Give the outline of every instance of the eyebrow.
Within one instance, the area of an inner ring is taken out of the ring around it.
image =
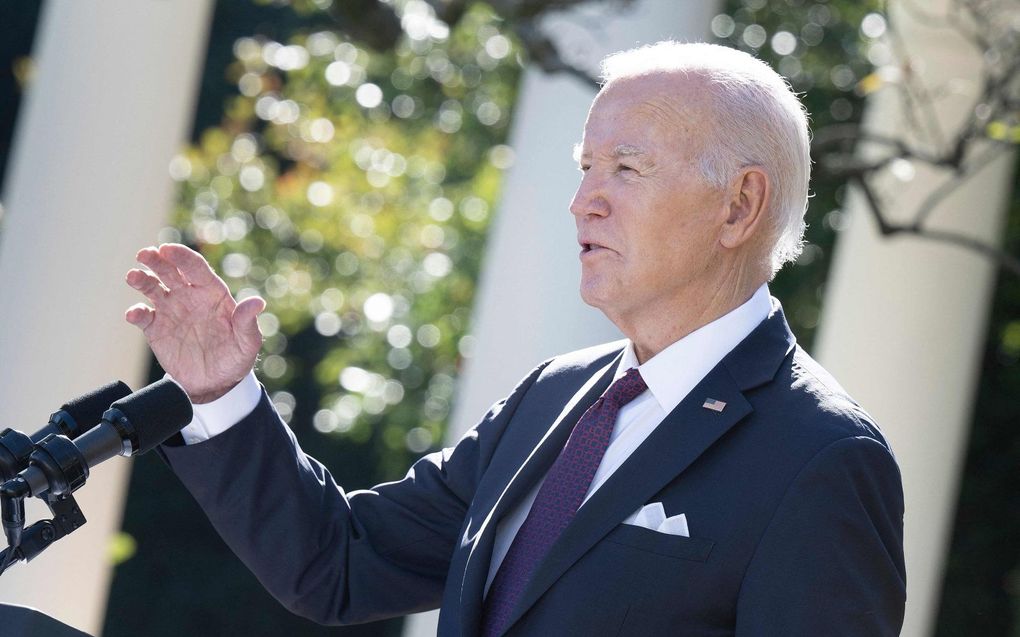
[[[621,144],[614,148],[611,154],[615,157],[625,157],[642,156],[647,155],[645,151],[635,146],[626,144]]]
[[[622,157],[644,157],[648,154],[639,147],[628,144],[620,144],[611,151],[610,155],[617,158]],[[572,156],[575,160],[580,160],[585,154],[582,150],[582,146],[579,142],[573,145]]]

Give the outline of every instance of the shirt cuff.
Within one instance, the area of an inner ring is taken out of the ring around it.
[[[202,404],[193,404],[193,420],[180,431],[186,445],[195,444],[210,439],[227,430],[251,413],[261,399],[261,388],[252,370],[233,388],[223,396],[211,402]]]

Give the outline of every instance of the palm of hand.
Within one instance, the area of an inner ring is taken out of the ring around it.
[[[154,302],[155,319],[143,330],[160,365],[185,387],[192,387],[197,394],[210,394],[225,386],[229,389],[251,368],[262,341],[246,341],[232,324],[231,318],[237,305],[221,281],[222,290],[191,287],[175,290],[161,302]]]
[[[156,249],[148,248],[139,252],[138,260],[153,271],[131,270],[127,276],[128,284],[140,291],[151,301],[153,307],[138,304],[127,311],[126,320],[141,328],[161,366],[183,386],[194,403],[208,402],[225,394],[251,370],[261,345],[261,336],[255,319],[264,306],[264,301],[257,297],[236,303],[223,280],[218,277],[200,255],[184,246],[169,244]]]

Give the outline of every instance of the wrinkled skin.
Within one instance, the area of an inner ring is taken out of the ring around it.
[[[185,390],[195,404],[211,402],[228,392],[252,369],[262,344],[262,336],[257,323],[257,316],[265,307],[265,301],[256,296],[237,303],[226,286],[200,254],[179,243],[141,249],[135,258],[149,270],[133,269],[126,274],[126,282],[149,300],[151,306],[139,303],[126,310],[125,319],[142,330],[159,363]]]

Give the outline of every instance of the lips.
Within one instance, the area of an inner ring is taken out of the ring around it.
[[[579,238],[578,242],[581,248],[581,253],[583,254],[603,249],[608,249],[607,246],[589,238]]]

